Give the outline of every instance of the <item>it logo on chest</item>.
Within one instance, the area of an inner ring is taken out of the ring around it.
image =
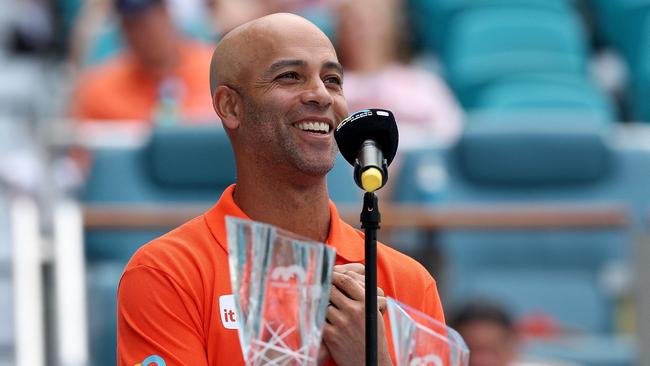
[[[229,329],[239,329],[236,312],[234,295],[230,294],[231,295],[223,295],[219,297],[219,308],[221,321],[224,328]]]

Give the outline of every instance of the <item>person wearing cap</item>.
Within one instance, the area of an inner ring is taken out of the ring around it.
[[[208,75],[211,47],[185,38],[175,27],[163,0],[114,0],[114,7],[119,19],[122,32],[127,47],[122,53],[102,64],[81,74],[72,96],[70,111],[71,117],[80,120],[127,120],[151,124],[158,123],[203,123],[214,120],[209,97],[205,93],[205,79]]]
[[[337,150],[333,132],[348,113],[343,91],[343,71],[330,40],[313,24],[298,15],[280,13],[263,17],[237,27],[223,37],[213,55],[210,76],[212,103],[231,141],[236,161],[237,182],[226,189],[215,206],[202,215],[140,248],[129,262],[121,278],[118,293],[118,365],[131,366],[153,357],[159,365],[234,366],[244,365],[238,333],[238,324],[229,271],[225,216],[232,216],[267,223],[336,248],[336,257],[331,289],[318,361],[318,365],[358,366],[365,364],[364,234],[341,220],[335,205],[329,198],[326,175],[333,167]],[[390,296],[442,322],[444,317],[435,281],[421,264],[387,246],[378,242],[377,257],[378,309],[370,309],[378,314],[378,362],[380,366],[391,365],[395,357],[389,346],[390,330],[385,310],[385,296]]]

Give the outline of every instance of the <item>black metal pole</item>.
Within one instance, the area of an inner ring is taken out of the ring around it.
[[[365,328],[366,342],[365,346],[366,366],[377,366],[377,278],[377,246],[376,242],[377,232],[381,219],[376,194],[367,191],[364,195],[363,209],[360,216],[361,220],[361,226],[365,232]]]

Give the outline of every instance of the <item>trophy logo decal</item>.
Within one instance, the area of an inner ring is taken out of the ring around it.
[[[410,366],[444,366],[442,361],[440,357],[433,355],[426,355],[428,356],[420,357],[416,357],[412,359],[409,365]]]

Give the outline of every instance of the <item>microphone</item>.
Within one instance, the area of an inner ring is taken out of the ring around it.
[[[374,192],[386,184],[388,177],[388,167],[396,155],[398,144],[398,129],[392,112],[381,109],[364,109],[350,115],[339,124],[334,132],[334,136],[342,156],[354,167],[354,180],[358,186],[367,192]]]

